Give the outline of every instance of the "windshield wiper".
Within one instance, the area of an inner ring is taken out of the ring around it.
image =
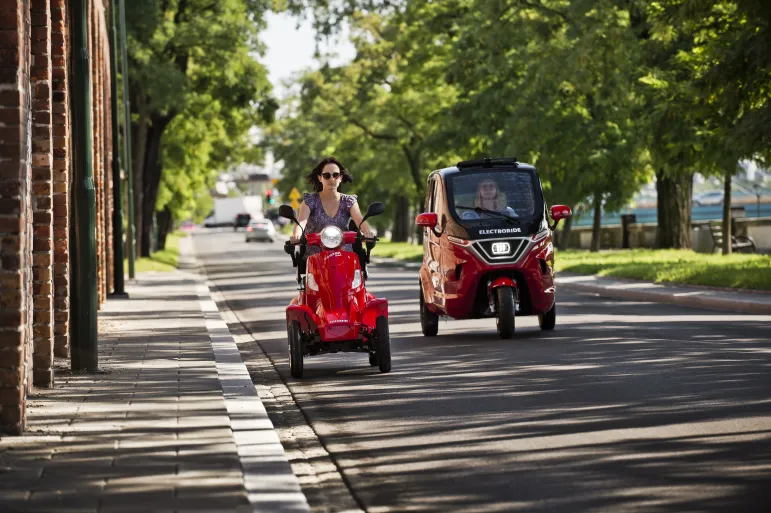
[[[501,212],[481,207],[475,207],[460,205],[456,205],[455,208],[458,209],[471,210],[477,213],[485,213],[493,215],[508,221],[514,224],[519,224],[519,221]]]

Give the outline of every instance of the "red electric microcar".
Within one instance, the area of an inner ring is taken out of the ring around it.
[[[495,317],[500,338],[510,338],[514,336],[516,316],[537,315],[542,331],[555,328],[556,314],[552,232],[559,221],[572,215],[571,209],[563,205],[553,205],[549,211],[554,224],[550,224],[539,175],[533,166],[518,162],[516,157],[465,161],[451,167],[434,171],[429,175],[424,213],[417,216],[416,224],[424,228],[424,257],[420,272],[420,315],[423,334],[429,336],[437,335],[439,315],[460,319]]]

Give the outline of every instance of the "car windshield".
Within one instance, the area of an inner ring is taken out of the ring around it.
[[[451,182],[450,189],[453,193],[450,202],[451,207],[455,209],[455,214],[460,220],[470,221],[506,217],[513,219],[530,218],[535,214],[536,202],[532,173],[512,170],[506,171],[459,173],[450,177]]]

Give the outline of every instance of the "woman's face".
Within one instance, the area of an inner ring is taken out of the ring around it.
[[[487,200],[493,200],[497,198],[498,192],[497,184],[490,180],[483,180],[479,185],[479,194],[482,199]]]
[[[340,184],[342,179],[342,174],[338,166],[333,163],[331,163],[324,166],[320,175],[319,174],[319,179],[325,190],[336,190]]]

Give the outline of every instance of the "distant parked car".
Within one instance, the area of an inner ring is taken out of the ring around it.
[[[233,224],[234,230],[235,232],[240,227],[247,227],[249,224],[252,217],[249,213],[240,213],[235,216]]]
[[[277,233],[272,221],[262,218],[264,219],[252,219],[246,229],[246,234],[245,241],[250,242],[254,240],[272,242],[276,239],[276,233]]]
[[[709,206],[720,205],[723,203],[724,195],[724,191],[709,191],[707,192],[701,193],[694,196],[693,199],[694,204],[698,206]]]
[[[179,228],[182,231],[193,231],[196,229],[196,225],[193,221],[187,220],[182,223]]]

